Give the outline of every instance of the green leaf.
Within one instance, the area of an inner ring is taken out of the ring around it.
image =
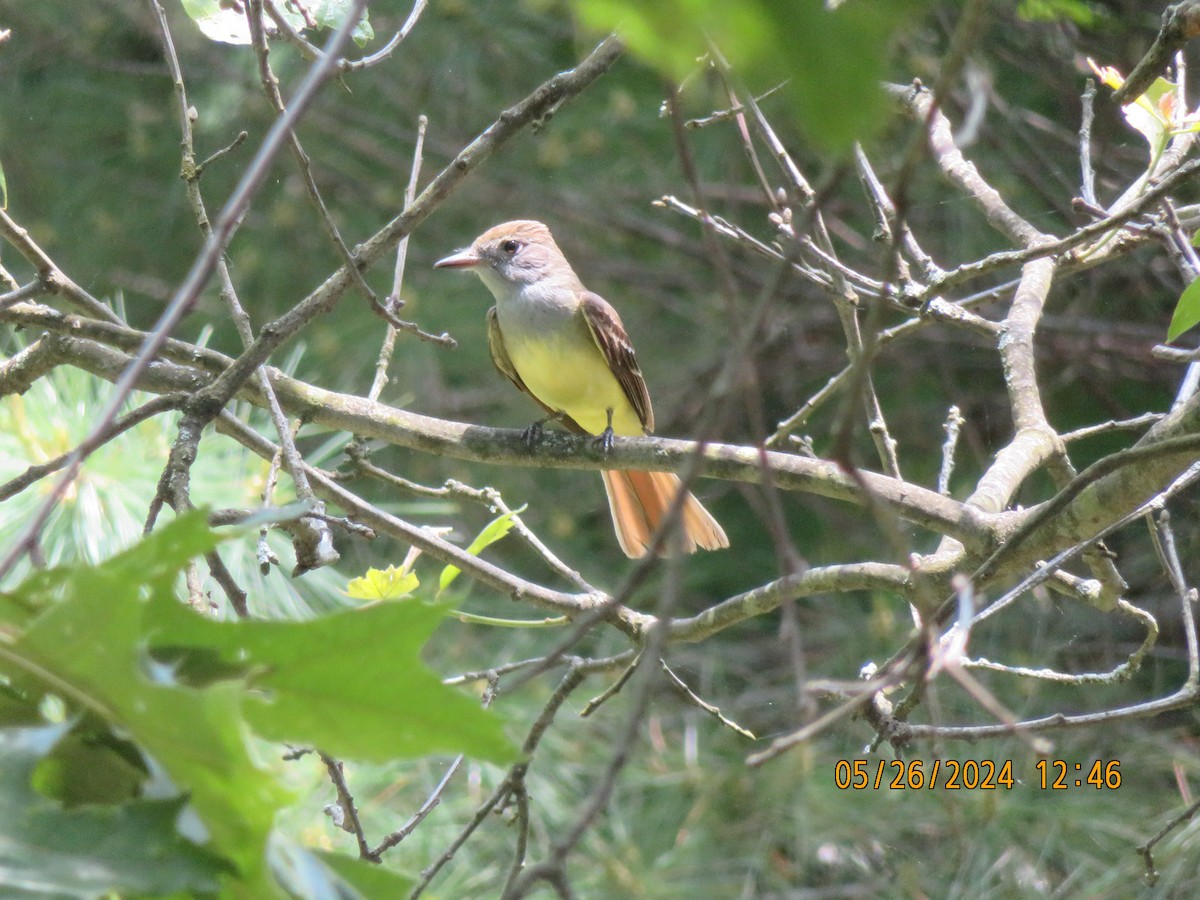
[[[266,844],[276,813],[291,796],[257,762],[248,749],[241,710],[245,690],[236,684],[220,684],[200,690],[178,687],[144,654],[145,613],[154,603],[181,607],[174,595],[174,583],[186,562],[217,544],[201,510],[173,521],[134,547],[96,567],[82,566],[57,570],[56,599],[11,646],[0,644],[0,664],[28,678],[36,678],[74,705],[119,728],[160,766],[177,790],[188,795],[190,806],[210,834],[212,848],[235,863],[246,896],[270,896],[274,890],[264,862]]]
[[[243,5],[215,0],[182,0],[185,11],[205,36],[214,41],[242,45],[251,43],[249,27]],[[319,0],[306,6],[319,29],[336,29],[350,10],[350,0]],[[292,4],[278,3],[276,8],[294,30],[302,34],[308,29],[308,23],[303,15],[293,9]],[[360,47],[375,37],[365,11],[351,36]],[[273,20],[264,13],[264,24],[269,36],[278,29]]]
[[[259,764],[247,740],[251,729],[266,738],[317,747],[340,756],[379,761],[440,751],[506,763],[518,757],[498,717],[465,692],[447,687],[419,661],[421,649],[447,609],[418,602],[377,604],[305,622],[219,622],[196,613],[175,596],[181,570],[189,560],[217,546],[201,510],[171,522],[129,550],[97,566],[65,567],[33,577],[11,594],[9,608],[17,622],[0,646],[0,673],[9,677],[11,719],[27,717],[43,696],[60,697],[80,729],[57,753],[46,755],[36,778],[47,794],[74,803],[122,800],[153,779],[187,799],[188,816],[199,819],[209,839],[206,849],[231,861],[237,874],[224,877],[221,888],[232,896],[259,898],[278,894],[267,859],[276,813],[292,798],[275,776]],[[158,816],[178,815],[185,801],[175,801]]]
[[[1200,279],[1189,284],[1183,292],[1172,315],[1167,334],[1167,340],[1172,341],[1200,322]]]
[[[241,708],[247,722],[264,738],[318,747],[331,754],[374,762],[441,752],[460,753],[500,763],[515,760],[516,750],[504,735],[501,720],[466,693],[446,686],[419,660],[422,647],[446,614],[448,607],[417,602],[380,604],[336,613],[308,622],[217,622],[201,616],[173,601],[153,604],[155,627],[149,637],[150,647],[186,657],[191,650],[217,654],[212,661],[243,670],[248,690]]]
[[[27,696],[11,684],[0,684],[0,726],[42,724],[44,720],[39,711],[36,699]]]
[[[414,882],[384,868],[341,854],[311,850],[288,840],[277,837],[272,843],[270,854],[272,869],[289,896],[303,898],[319,898],[333,900],[374,900],[378,898],[399,898],[407,896]]]
[[[574,0],[579,20],[594,30],[619,32],[633,53],[678,82],[697,69],[697,60],[708,52],[707,37],[712,40],[750,90],[758,93],[786,81],[782,90],[806,135],[828,150],[846,152],[854,142],[879,131],[890,108],[882,87],[892,34],[917,17],[926,0],[855,0],[830,8],[824,0],[668,0],[646,4],[644,0]]]
[[[34,785],[40,793],[71,807],[87,804],[120,803],[137,799],[150,777],[144,762],[134,745],[115,736],[105,724],[97,721],[85,721],[73,727],[38,765],[34,778]]]
[[[310,4],[310,10],[319,26],[328,29],[336,29],[344,20],[351,7],[351,0],[321,0],[314,4]],[[366,10],[351,35],[357,45],[361,47],[374,38],[374,32],[368,20]]]
[[[325,851],[309,851],[317,858],[344,880],[356,889],[366,898],[399,897],[407,896],[415,885],[415,880],[378,865],[367,863],[357,858],[342,854]]]
[[[183,9],[194,22],[204,36],[213,41],[239,45],[251,44],[249,26],[242,4],[227,4],[214,0],[182,0]],[[285,4],[280,4],[280,10],[293,26],[303,26],[303,19],[296,13],[285,10]]]
[[[0,164],[0,209],[7,209],[7,187],[5,174],[2,164]]]
[[[477,556],[487,547],[505,537],[513,527],[513,519],[527,508],[523,505],[517,509],[503,514],[490,521],[466,549],[467,553],[473,556]],[[439,593],[447,588],[457,577],[462,572],[459,568],[449,564],[442,571],[439,578]]]
[[[18,597],[10,593],[0,592],[0,621],[8,626],[22,627],[37,613],[38,609],[36,605],[38,593],[31,590],[23,596]],[[43,571],[38,575],[45,575]]]
[[[20,891],[32,891],[28,896],[90,898],[109,892],[161,895],[186,891],[191,894],[216,891],[219,877],[231,870],[229,864],[180,836],[177,825],[185,799],[136,800],[119,804],[93,804],[70,810],[36,792],[30,784],[35,770],[63,737],[67,726],[0,729],[0,833],[0,889],[0,895],[11,896]]]
[[[385,570],[369,568],[366,574],[348,582],[345,593],[352,598],[367,601],[395,600],[410,596],[419,586],[419,578],[410,571],[391,565]]]
[[[1062,21],[1070,21],[1080,26],[1087,27],[1094,25],[1099,17],[1092,5],[1082,0],[1022,0],[1017,9],[1018,16],[1026,21],[1036,22],[1041,21],[1051,22]]]
[[[1142,134],[1149,144],[1152,164],[1156,160],[1172,134],[1173,124],[1172,118],[1164,111],[1163,100],[1170,97],[1169,104],[1174,97],[1176,89],[1174,84],[1161,77],[1155,79],[1148,89],[1133,102],[1122,107],[1122,111],[1130,127]]]

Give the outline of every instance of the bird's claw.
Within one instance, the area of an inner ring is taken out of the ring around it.
[[[598,446],[603,455],[608,455],[612,451],[614,443],[614,433],[612,427],[608,426],[594,441],[595,445]]]
[[[544,434],[543,420],[538,420],[527,427],[522,433],[522,440],[528,450],[532,450],[535,446],[541,442]]]

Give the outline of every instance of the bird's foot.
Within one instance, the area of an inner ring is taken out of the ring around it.
[[[612,451],[614,443],[614,433],[611,424],[598,436],[594,439],[594,443],[600,450],[602,454],[607,456]]]
[[[522,433],[522,440],[527,449],[531,450],[535,447],[542,441],[544,434],[543,424],[548,420],[541,419],[534,422],[525,429]]]

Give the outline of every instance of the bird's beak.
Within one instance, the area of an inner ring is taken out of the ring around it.
[[[434,265],[435,268],[469,268],[480,264],[483,260],[470,248],[457,251],[457,252],[438,261]]]

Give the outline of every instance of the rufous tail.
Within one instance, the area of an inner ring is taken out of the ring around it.
[[[679,478],[670,472],[606,471],[602,474],[617,538],[622,549],[630,558],[639,558],[647,553],[662,520],[681,487]],[[693,553],[698,549],[713,550],[729,547],[729,541],[722,527],[689,491],[681,511],[680,528],[663,544],[663,556],[678,551]]]

